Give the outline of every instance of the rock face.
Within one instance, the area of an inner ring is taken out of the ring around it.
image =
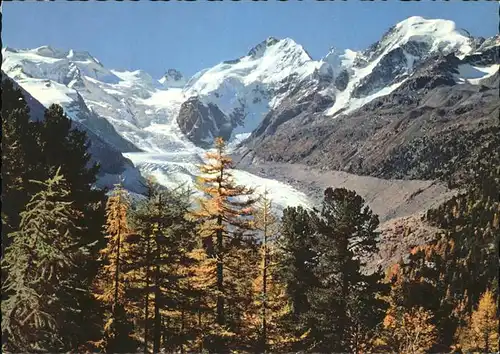
[[[498,44],[500,40],[500,35],[497,35],[482,41],[475,52],[467,56],[464,61],[472,65],[485,65],[500,64],[500,53]]]
[[[335,86],[338,90],[343,91],[346,89],[349,79],[349,74],[347,70],[342,70],[336,78],[335,81]]]
[[[182,132],[192,141],[199,145],[210,145],[215,137],[221,137],[226,140],[230,137],[233,129],[233,125],[227,116],[215,105],[210,103],[206,105],[201,102],[197,97],[193,97],[182,104],[177,118],[177,122]]]
[[[356,87],[352,93],[352,97],[359,98],[364,97],[390,84],[398,83],[407,73],[409,62],[402,47],[398,47],[382,57],[382,58],[372,71],[371,74],[364,77]]]

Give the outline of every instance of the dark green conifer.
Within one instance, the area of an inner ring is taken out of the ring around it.
[[[317,286],[318,282],[314,272],[316,253],[313,249],[315,229],[315,215],[300,207],[287,207],[283,212],[279,236],[277,241],[278,251],[278,266],[277,275],[281,283],[284,284],[286,293],[291,309],[292,310],[281,319],[281,325],[289,331],[293,336],[298,338],[305,333],[312,326],[304,316],[311,309],[307,295],[311,290]],[[301,350],[301,344],[297,342],[294,349]]]
[[[182,188],[173,190],[164,189],[150,181],[148,185],[148,198],[139,204],[132,216],[132,223],[135,230],[136,244],[134,250],[136,259],[129,271],[129,277],[132,287],[133,296],[137,302],[137,308],[143,318],[139,323],[143,325],[144,331],[145,352],[152,342],[152,352],[157,353],[162,347],[169,351],[178,349],[182,344],[181,337],[185,339],[189,336],[184,326],[182,335],[178,336],[178,328],[182,326],[183,317],[179,318],[179,314],[189,310],[189,290],[183,288],[182,281],[186,275],[182,270],[190,265],[193,260],[188,256],[188,252],[193,249],[195,242],[193,233],[195,225],[185,217],[188,211],[191,192]]]
[[[91,287],[97,273],[99,264],[97,260],[99,252],[105,245],[105,239],[103,233],[103,227],[105,220],[105,191],[94,187],[97,177],[99,166],[91,161],[91,157],[88,152],[89,142],[85,132],[73,129],[71,120],[65,115],[61,107],[57,105],[52,105],[45,112],[44,120],[37,124],[38,133],[36,135],[41,156],[39,160],[42,164],[41,168],[36,169],[42,171],[43,175],[51,175],[57,166],[61,166],[61,172],[65,176],[69,193],[66,199],[73,202],[73,206],[82,216],[75,221],[80,228],[78,240],[81,244],[89,245],[89,256],[78,260],[79,266],[75,275],[79,283],[80,288],[87,289]],[[82,334],[82,341],[86,342],[90,338],[99,338],[101,332],[98,327],[100,312],[94,299],[85,297],[80,300],[83,306],[80,321],[86,324],[85,330]]]
[[[45,182],[35,182],[41,190],[33,196],[22,213],[19,231],[10,234],[11,243],[8,247],[1,267],[6,270],[7,278],[2,286],[8,297],[2,304],[2,333],[6,350],[21,352],[39,352],[43,351],[58,352],[75,348],[79,343],[77,334],[83,330],[77,318],[82,310],[82,304],[78,302],[82,297],[80,293],[88,293],[87,289],[79,288],[75,278],[79,258],[85,257],[88,250],[83,247],[78,237],[79,229],[75,222],[79,216],[78,211],[73,208],[72,203],[66,200],[69,191],[62,175],[58,169],[54,176]]]
[[[314,273],[319,281],[318,287],[312,289],[307,296],[311,306],[308,315],[312,324],[311,333],[311,350],[322,352],[360,352],[368,346],[370,334],[382,320],[385,314],[385,302],[379,298],[389,290],[381,283],[384,275],[379,271],[369,275],[362,273],[363,259],[377,250],[377,236],[378,218],[365,204],[364,200],[352,190],[328,188],[325,193],[320,217],[316,219],[317,225],[313,249],[317,255]]]
[[[19,214],[29,200],[28,192],[27,191],[29,178],[36,178],[30,165],[31,159],[34,153],[32,145],[36,142],[29,137],[33,135],[33,125],[29,120],[29,109],[20,90],[15,89],[11,80],[6,79],[2,81],[2,153],[2,238],[3,248],[8,245],[6,235],[13,231],[18,229],[20,219]]]

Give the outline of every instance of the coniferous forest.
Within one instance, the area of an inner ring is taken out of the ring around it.
[[[8,80],[2,81],[2,349],[3,353],[87,353],[190,353],[267,353],[389,353],[498,352],[498,275],[500,228],[500,152],[498,148],[472,162],[457,195],[426,214],[425,221],[440,229],[433,242],[413,248],[404,259],[386,269],[366,273],[364,261],[379,250],[379,219],[353,190],[326,188],[321,204],[313,208],[287,207],[279,218],[267,193],[260,195],[250,188],[236,184],[232,176],[232,163],[223,140],[217,137],[196,182],[198,193],[183,186],[167,189],[148,178],[143,197],[132,196],[121,184],[108,191],[94,188],[100,166],[91,163],[86,133],[75,130],[60,106],[51,105],[41,121],[30,120],[30,112],[21,92]]]

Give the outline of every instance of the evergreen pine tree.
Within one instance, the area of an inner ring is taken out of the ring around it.
[[[30,163],[33,154],[32,147],[34,140],[29,138],[33,133],[33,124],[29,122],[29,109],[20,90],[15,89],[11,80],[7,79],[2,80],[2,108],[1,112],[2,118],[2,190],[2,242],[4,248],[8,245],[9,239],[5,236],[13,231],[17,230],[20,222],[20,213],[29,200],[28,189],[30,188],[29,183],[29,179],[37,178]]]
[[[29,183],[29,179],[38,180],[45,180],[53,176],[56,170],[60,168],[61,172],[64,176],[69,190],[68,200],[73,200],[74,208],[84,213],[84,221],[77,221],[90,232],[82,234],[84,243],[91,243],[98,240],[93,249],[95,255],[99,247],[104,244],[100,230],[103,223],[103,209],[98,206],[105,200],[104,192],[93,188],[99,168],[96,164],[91,165],[88,151],[89,143],[85,133],[72,128],[71,120],[66,117],[61,107],[53,104],[45,113],[44,120],[35,122],[30,120],[28,107],[21,91],[15,88],[13,82],[9,79],[4,79],[2,83],[2,178],[2,196],[4,204],[3,212],[12,230],[17,230],[19,223],[18,215],[31,196],[38,191],[36,186]],[[11,231],[4,227],[2,236]]]
[[[368,345],[370,333],[384,317],[386,305],[380,297],[389,290],[382,283],[384,274],[380,271],[367,275],[362,273],[363,259],[377,250],[377,235],[378,219],[365,204],[364,200],[353,191],[328,188],[325,192],[320,218],[316,219],[318,224],[317,228],[316,241],[313,247],[317,256],[314,272],[321,284],[309,292],[309,299],[311,306],[308,316],[313,324],[311,335],[314,340],[312,350],[324,352],[361,352]]]
[[[307,294],[318,285],[318,280],[313,272],[315,265],[316,254],[313,249],[315,228],[315,215],[300,207],[287,207],[283,211],[279,236],[277,242],[277,253],[276,280],[283,285],[290,308],[279,320],[280,326],[285,329],[291,338],[303,338],[312,325],[305,316],[310,308]],[[305,348],[301,341],[293,341],[290,350],[301,350]]]
[[[87,250],[81,245],[76,220],[81,216],[67,199],[69,192],[62,175],[58,169],[54,176],[45,182],[34,182],[41,190],[34,195],[21,214],[20,230],[10,234],[11,244],[7,247],[5,256],[2,262],[2,268],[6,270],[7,278],[3,284],[3,292],[8,293],[8,298],[2,302],[2,328],[4,347],[7,351],[36,352],[58,352],[76,348],[79,344],[79,334],[83,329],[78,319],[83,305],[78,301],[82,298],[79,293],[87,291],[78,287],[78,282],[75,276],[79,259],[85,256]]]
[[[52,105],[45,111],[44,120],[37,123],[36,135],[39,153],[39,163],[43,166],[35,168],[50,176],[57,167],[61,165],[61,171],[66,179],[70,193],[68,197],[74,202],[74,207],[85,215],[78,226],[84,226],[89,231],[81,234],[82,240],[93,245],[92,252],[97,257],[99,250],[105,246],[105,239],[102,231],[105,220],[105,213],[104,209],[106,201],[105,191],[94,187],[100,167],[97,163],[92,163],[88,150],[90,143],[85,132],[73,128],[72,122],[64,113],[61,107],[57,105]],[[94,277],[97,271],[97,264],[95,257],[84,265],[85,273],[81,274],[83,287],[91,286]]]
[[[98,167],[89,167],[90,157],[87,151],[88,146],[85,133],[70,129],[72,125],[59,106],[52,106],[46,113],[44,121],[29,121],[29,111],[21,91],[15,88],[11,80],[5,78],[2,82],[2,161],[2,227],[2,246],[6,248],[11,240],[6,235],[19,229],[20,214],[32,196],[39,191],[39,186],[28,181],[33,180],[46,180],[52,177],[58,168],[64,176],[68,192],[64,200],[72,202],[72,206],[77,212],[82,213],[82,217],[74,220],[79,228],[75,231],[79,234],[76,238],[81,246],[88,248],[90,252],[74,261],[79,265],[75,270],[76,288],[89,289],[97,271],[96,256],[100,247],[104,245],[101,228],[104,221],[103,202],[105,198],[104,192],[93,187]],[[81,344],[99,337],[99,331],[97,327],[99,312],[97,304],[87,292],[75,293],[82,308],[79,320],[85,329],[79,332]]]

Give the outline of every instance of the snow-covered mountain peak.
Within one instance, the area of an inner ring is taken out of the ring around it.
[[[76,51],[72,49],[66,50],[59,49],[48,45],[45,45],[40,47],[32,49],[25,50],[21,52],[23,52],[50,59],[67,59],[71,61],[86,62],[92,62],[102,66],[100,62],[87,51]]]
[[[290,55],[294,55],[304,60],[312,60],[311,56],[307,52],[303,47],[303,46],[297,43],[291,38],[278,39],[274,37],[268,37],[267,39],[261,42],[252,48],[249,52],[246,57],[240,58],[240,60],[248,59],[253,60],[261,58],[265,56],[275,56],[277,51],[284,51]],[[226,63],[230,63],[234,61],[230,61]]]
[[[104,83],[118,83],[120,79],[108,70],[95,58],[89,53],[84,51],[64,50],[56,49],[50,46],[42,46],[34,49],[14,50],[5,51],[5,53],[2,64],[2,69],[15,79],[24,79],[28,78],[43,79],[49,79],[67,86],[71,80],[81,80],[83,76],[100,81]]]
[[[253,48],[248,55],[237,60],[225,61],[209,69],[195,75],[195,80],[191,79],[188,84],[187,91],[192,93],[196,91],[196,95],[201,96],[222,88],[231,82],[232,86],[238,82],[241,86],[249,86],[255,84],[274,84],[279,83],[291,75],[302,77],[312,74],[319,64],[313,61],[307,52],[301,46],[291,39],[288,38],[280,40],[271,37]]]
[[[233,133],[250,133],[260,122],[266,113],[273,107],[277,105],[290,88],[308,78],[313,77],[323,63],[313,61],[301,45],[288,38],[279,40],[271,36],[251,50],[249,54],[236,60],[224,61],[213,67],[202,71],[192,77],[184,89],[185,96],[190,97],[196,96],[204,104],[215,104],[230,121],[234,128]]]
[[[362,52],[357,53],[352,51],[341,54],[336,51],[330,52],[323,60],[331,64],[334,69],[333,72],[343,74],[334,82],[337,89],[335,104],[328,110],[327,115],[335,115],[340,112],[347,113],[362,106],[377,97],[387,95],[404,83],[413,73],[418,65],[433,56],[453,54],[458,58],[462,59],[473,51],[475,46],[474,39],[465,31],[457,29],[453,21],[438,19],[428,19],[418,16],[414,16],[400,22],[393,26],[383,35],[381,39]]]
[[[66,51],[54,48],[48,45],[45,45],[40,47],[32,49],[27,51],[37,55],[49,58],[60,59],[64,58],[68,55],[68,51]]]
[[[279,39],[278,39],[274,37],[268,37],[267,39],[261,42],[255,46],[248,52],[247,56],[251,56],[255,58],[259,57],[263,55],[267,48],[279,42]]]
[[[75,51],[71,49],[70,49],[66,57],[70,60],[75,61],[89,61],[94,62],[102,66],[102,65],[99,60],[92,56],[89,52],[85,51]]]
[[[325,57],[323,57],[321,61],[330,64],[334,70],[350,69],[354,64],[356,59],[361,53],[348,49],[344,50],[340,50],[334,47],[333,46]]]
[[[186,80],[181,72],[175,69],[168,69],[161,79],[159,81],[164,87],[181,88],[185,86],[187,81]]]
[[[421,16],[411,16],[406,19],[401,21],[394,26],[398,30],[406,32],[411,31],[415,33],[417,32],[422,33],[434,33],[436,36],[438,31],[441,34],[447,34],[459,31],[462,35],[466,33],[461,30],[457,30],[455,22],[450,20],[440,19],[427,19]]]
[[[440,19],[428,19],[418,16],[412,16],[398,23],[389,30],[383,37],[379,43],[380,47],[390,48],[402,47],[411,42],[424,44],[428,52],[434,52],[439,51],[445,54],[452,52],[456,52],[458,56],[464,56],[472,50],[472,39],[468,32],[457,28],[453,21]]]

